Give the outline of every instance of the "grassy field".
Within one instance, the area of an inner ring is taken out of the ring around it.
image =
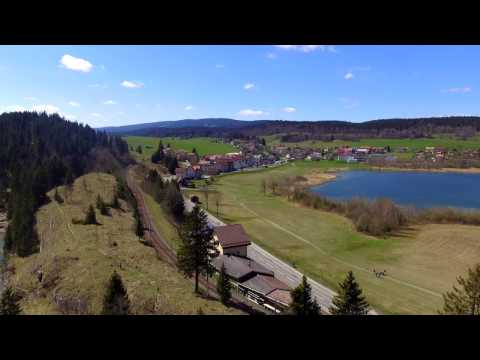
[[[389,314],[431,314],[442,308],[443,301],[440,295],[450,289],[458,275],[464,274],[469,266],[473,266],[480,258],[480,227],[457,225],[429,225],[413,227],[394,237],[377,238],[358,233],[348,219],[333,213],[302,207],[277,196],[263,195],[260,185],[261,179],[279,175],[301,175],[318,169],[325,171],[332,167],[338,168],[339,164],[332,162],[305,162],[292,162],[279,168],[249,173],[235,174],[218,177],[212,189],[222,192],[223,200],[220,210],[220,218],[229,223],[241,223],[254,241],[277,256],[287,261],[317,280],[335,289],[348,270],[353,270],[370,302],[376,310]],[[388,276],[382,279],[375,278],[373,268],[387,271]],[[195,193],[201,197],[201,192]]]
[[[107,202],[111,200],[116,180],[111,175],[95,173],[84,176],[75,181],[73,192],[69,196],[63,187],[59,188],[59,194],[67,200],[61,205],[53,201],[41,208],[37,214],[37,226],[42,245],[40,253],[25,258],[11,257],[8,264],[16,269],[10,279],[16,288],[28,295],[20,303],[26,314],[60,314],[58,299],[62,302],[74,306],[83,300],[88,306],[86,312],[93,314],[100,313],[107,282],[114,269],[120,274],[125,284],[130,300],[133,313],[140,314],[196,314],[200,307],[207,314],[238,314],[238,311],[224,307],[220,302],[208,300],[194,295],[192,282],[185,278],[168,264],[158,259],[154,249],[143,245],[133,233],[134,221],[131,212],[112,209],[112,216],[101,216],[97,210],[97,220],[103,225],[72,225],[72,218],[84,218],[84,213],[88,206],[95,203],[96,196],[100,193]],[[39,283],[35,274],[36,269],[43,271],[43,282]],[[126,205],[122,200],[122,207],[126,210]],[[53,191],[48,195],[53,199]],[[57,303],[53,300],[56,293]]]
[[[181,149],[190,152],[195,148],[200,156],[216,154],[223,154],[238,151],[233,145],[223,143],[216,139],[210,138],[198,138],[184,139],[168,137],[162,138],[133,136],[129,136],[125,138],[130,148],[132,145],[134,149],[134,154],[136,154],[136,149],[140,144],[142,147],[143,155],[137,156],[144,160],[149,159],[158,147],[159,142],[161,139],[165,147],[169,143],[173,149],[179,150]]]
[[[336,140],[332,142],[315,141],[315,140],[296,143],[282,143],[285,145],[293,147],[308,147],[317,148],[341,146],[359,147],[364,146],[372,146],[379,147],[390,146],[393,152],[396,148],[403,147],[408,147],[408,152],[396,154],[400,159],[412,158],[411,157],[414,153],[420,150],[424,150],[427,146],[440,147],[444,147],[450,150],[454,149],[459,150],[476,149],[480,148],[480,137],[475,137],[465,140],[456,139],[452,137],[443,136],[439,136],[431,139],[422,138],[416,139],[380,139],[376,138],[370,139],[363,139],[359,141],[350,141]],[[276,145],[281,143],[280,139],[280,135],[274,135],[270,136],[266,136],[267,145]]]

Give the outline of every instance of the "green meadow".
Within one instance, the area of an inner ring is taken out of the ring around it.
[[[202,137],[188,139],[184,139],[172,137],[166,137],[162,138],[154,137],[130,136],[123,138],[128,142],[129,147],[133,147],[135,153],[138,146],[142,146],[143,154],[138,156],[140,158],[144,160],[149,159],[158,147],[160,139],[166,147],[170,143],[170,146],[176,150],[184,150],[191,152],[195,148],[200,156],[219,154],[223,154],[238,151],[233,145],[224,143],[217,139],[211,138],[200,138]]]

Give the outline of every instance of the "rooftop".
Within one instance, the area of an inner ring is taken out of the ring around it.
[[[266,268],[253,260],[246,258],[230,255],[220,255],[212,260],[212,265],[219,271],[224,263],[227,275],[237,280],[244,278],[249,275],[253,276],[256,274],[260,274],[272,276],[274,275],[273,271]]]
[[[220,226],[214,228],[214,235],[216,235],[220,244],[223,248],[242,246],[247,246],[251,244],[251,242],[242,225],[240,224],[234,224],[232,225]]]

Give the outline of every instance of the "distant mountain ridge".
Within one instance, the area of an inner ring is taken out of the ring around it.
[[[119,135],[195,137],[199,136],[229,138],[259,136],[281,134],[285,137],[284,141],[301,141],[311,139],[325,140],[354,138],[376,137],[405,138],[430,137],[435,134],[453,133],[462,137],[470,137],[480,132],[480,117],[472,116],[452,116],[451,117],[405,118],[380,119],[356,123],[345,121],[294,121],[272,120],[255,120],[247,121],[225,118],[188,119],[175,121],[166,121],[131,125],[116,127],[101,128],[97,130]]]
[[[168,129],[197,127],[210,128],[224,128],[229,129],[242,128],[251,125],[257,125],[262,122],[264,122],[263,120],[251,121],[245,121],[227,118],[202,118],[200,119],[187,119],[172,121],[162,121],[149,123],[145,123],[115,127],[107,127],[96,129],[112,133],[124,133],[135,132],[139,130],[157,128],[170,128]]]

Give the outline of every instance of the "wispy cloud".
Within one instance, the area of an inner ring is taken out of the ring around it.
[[[73,107],[78,107],[81,105],[77,102],[73,101],[69,101],[68,104]]]
[[[323,52],[333,52],[331,53],[337,52],[335,46],[331,45],[274,45],[278,48],[283,50],[296,51],[305,53],[309,53],[314,51],[319,50]]]
[[[225,65],[223,64],[216,64],[215,67],[218,68],[225,68]]]
[[[113,100],[108,100],[102,103],[105,105],[113,105],[117,104],[117,102]]]
[[[345,108],[350,109],[357,107],[360,103],[358,99],[352,98],[341,97],[340,100],[345,106]]]
[[[283,111],[289,113],[297,112],[296,111],[297,109],[293,107],[287,107],[283,108]]]
[[[20,105],[6,105],[8,106],[3,106],[0,108],[0,112],[21,112],[26,111],[28,110],[24,107]]]
[[[269,59],[275,59],[277,58],[277,54],[270,52],[266,54],[266,57]]]
[[[104,89],[108,87],[106,84],[92,84],[87,86],[90,86],[88,87],[95,88],[104,88]]]
[[[186,111],[190,111],[194,109],[194,106],[190,105],[186,105],[188,106],[185,106],[184,110]]]
[[[98,113],[91,113],[90,115],[93,117],[98,118],[102,118],[102,115]]]
[[[25,97],[24,99],[27,101],[38,101],[38,98],[34,97]]]
[[[45,112],[49,114],[58,113],[60,112],[60,109],[56,106],[48,104],[43,104],[39,105],[35,105],[32,107],[32,111],[39,112]]]
[[[121,84],[123,87],[130,88],[140,88],[144,86],[144,84],[140,82],[124,80]]]
[[[255,84],[251,83],[246,83],[248,84],[245,84],[243,88],[248,91],[251,90],[253,90],[255,88]]]
[[[354,74],[351,72],[349,72],[345,74],[344,77],[345,80],[350,80],[354,78]]]
[[[63,55],[60,61],[61,67],[63,67],[70,70],[84,72],[86,73],[91,71],[93,67],[93,65],[87,60],[80,58],[75,57],[68,54],[64,54],[66,55]]]
[[[468,86],[464,86],[466,87],[457,87],[451,88],[444,90],[443,91],[443,92],[450,93],[468,93],[472,91],[472,87]]]
[[[261,110],[246,109],[239,111],[238,115],[247,117],[254,116],[259,116],[266,115],[267,113]]]

